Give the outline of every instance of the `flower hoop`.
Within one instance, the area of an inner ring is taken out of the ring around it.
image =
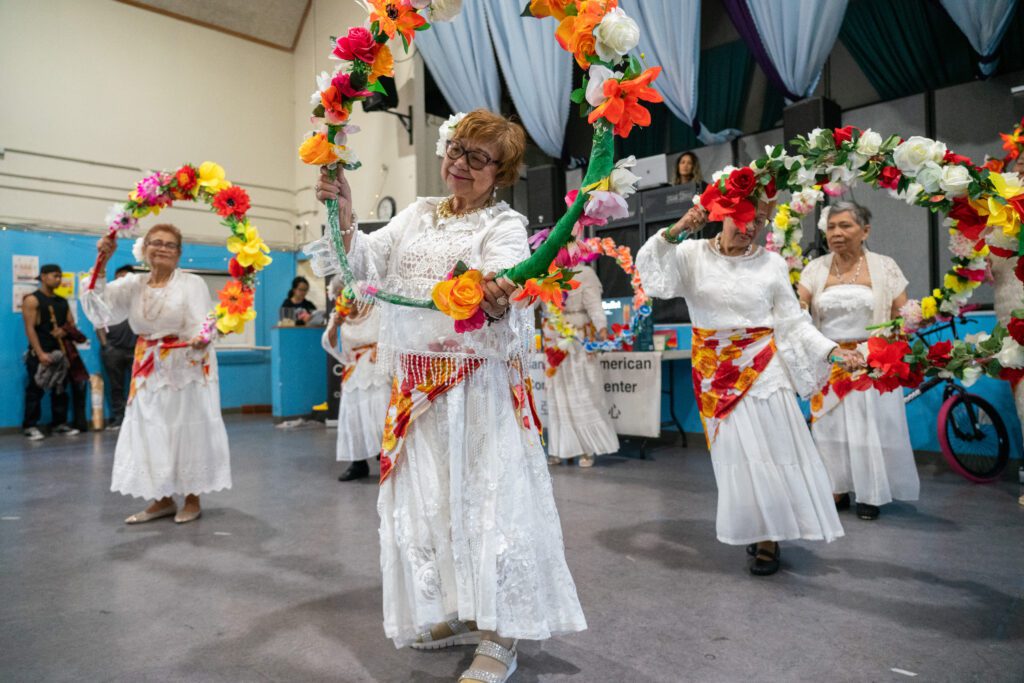
[[[223,219],[222,223],[230,229],[232,234],[227,241],[227,249],[234,254],[229,263],[230,280],[218,294],[219,302],[207,317],[199,336],[210,343],[217,334],[242,333],[245,323],[257,317],[253,307],[257,273],[272,262],[269,249],[247,217],[251,202],[246,191],[226,180],[224,169],[216,163],[207,161],[198,166],[185,164],[172,173],[157,172],[140,180],[125,203],[113,205],[107,215],[108,234],[116,237],[137,234],[139,219],[151,214],[156,215],[163,209],[171,206],[177,201],[203,201]],[[98,273],[107,259],[102,255],[97,258],[87,289],[94,289]]]
[[[614,136],[627,137],[635,126],[649,126],[652,117],[642,102],[661,102],[663,97],[650,86],[660,73],[660,67],[645,68],[637,58],[627,55],[639,43],[639,28],[613,0],[532,0],[524,10],[524,16],[540,18],[552,16],[560,22],[555,36],[563,49],[572,53],[580,67],[589,71],[571,97],[594,127],[591,156],[583,186],[542,245],[524,261],[499,274],[524,287],[522,298],[534,303],[572,287],[570,277],[564,269],[549,274],[549,267],[561,248],[574,240],[573,228],[583,216],[613,215],[625,208],[625,198],[615,191]],[[370,0],[369,26],[350,28],[345,36],[335,41],[332,57],[343,62],[332,74],[322,73],[314,97],[313,122],[319,126],[300,146],[300,158],[307,164],[354,170],[360,165],[347,143],[353,104],[382,89],[377,80],[382,75],[393,76],[393,60],[387,42],[400,34],[407,51],[417,31],[429,29],[428,21],[417,11],[430,7],[436,20],[455,17],[458,3],[450,3],[440,18],[437,14],[438,0]],[[357,288],[357,296],[372,297],[397,305],[437,309],[452,317],[461,332],[483,325],[481,274],[461,266],[453,271],[447,281],[439,282],[431,299],[414,299],[364,286]],[[342,277],[347,284],[356,285],[341,238],[337,201],[327,200],[329,239]],[[445,124],[450,131],[458,122]]]
[[[792,141],[798,153],[789,157],[780,146],[766,148],[766,154],[743,169],[727,169],[700,198],[714,220],[731,214],[739,224],[752,220],[754,201],[772,196],[776,188],[793,192],[790,203],[782,205],[773,221],[772,245],[787,250],[792,279],[798,278],[803,256],[798,250],[799,222],[827,195],[837,195],[859,179],[911,204],[946,213],[953,266],[930,296],[904,306],[903,317],[876,327],[897,335],[911,333],[917,328],[960,313],[974,291],[987,277],[986,259],[991,249],[999,249],[1004,255],[1018,258],[1015,274],[1024,282],[1024,261],[1020,260],[1024,244],[1018,239],[1024,214],[1024,186],[1018,176],[975,165],[969,158],[953,153],[941,142],[918,136],[904,140],[895,135],[885,139],[876,132],[848,126],[831,130],[817,129]],[[974,344],[960,341],[948,358],[930,357],[923,343],[912,347],[903,339],[873,341],[868,360],[873,372],[888,389],[916,384],[924,376],[945,372],[962,379],[976,378],[982,371],[994,377],[1006,376],[1004,369],[1024,370],[1024,309],[1013,311],[1008,327],[997,326],[990,338]],[[1018,144],[1004,136],[1004,145]]]

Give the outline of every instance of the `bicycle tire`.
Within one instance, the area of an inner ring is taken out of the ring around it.
[[[1010,444],[1009,435],[1004,422],[999,414],[990,403],[976,395],[964,392],[958,392],[949,397],[940,408],[937,420],[937,434],[941,450],[948,464],[953,471],[972,482],[979,483],[989,483],[998,479],[1008,465]],[[966,453],[963,449],[957,450],[955,441],[951,442],[949,433],[956,429],[957,407],[963,403],[971,403],[977,415],[985,414],[993,427],[997,444],[994,455],[985,457],[991,459],[991,463],[979,462],[976,455]]]

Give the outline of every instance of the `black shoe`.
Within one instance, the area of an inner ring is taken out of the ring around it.
[[[350,481],[369,477],[369,467],[366,461],[362,460],[360,461],[354,461],[338,478],[339,481]]]
[[[749,569],[751,574],[757,576],[768,576],[777,572],[780,567],[781,548],[779,544],[775,542],[773,550],[757,549]]]
[[[752,543],[746,546],[746,551],[749,556],[753,557],[756,555],[757,547],[757,543]]]
[[[876,506],[857,502],[856,507],[856,514],[858,518],[865,520],[874,520],[878,518],[880,513],[880,508]]]
[[[835,501],[835,506],[837,511],[841,511],[848,510],[851,506],[851,499],[849,493],[845,493],[840,496],[839,500]]]

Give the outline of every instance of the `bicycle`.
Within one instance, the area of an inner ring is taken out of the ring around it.
[[[903,403],[908,404],[943,383],[943,402],[938,414],[936,426],[938,439],[943,456],[952,470],[970,481],[977,483],[989,483],[998,479],[1005,469],[1009,459],[1010,441],[1006,426],[998,412],[987,400],[969,392],[953,378],[932,377],[906,396]],[[916,337],[930,346],[928,337],[949,329],[953,338],[957,338],[957,320],[962,326],[976,322],[962,315],[916,333]]]

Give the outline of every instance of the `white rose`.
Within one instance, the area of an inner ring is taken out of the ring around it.
[[[1001,350],[997,353],[995,357],[1003,367],[1016,368],[1014,369],[1024,368],[1024,348],[1014,340],[1011,336],[1007,335],[1003,340]]]
[[[878,153],[882,143],[882,139],[881,135],[869,129],[865,129],[861,134],[857,142],[855,149],[857,153],[869,157],[873,156]]]
[[[794,156],[783,156],[783,165],[787,170],[791,170],[794,166],[798,165],[802,165],[805,160],[805,157],[801,155]]]
[[[827,230],[828,222],[831,210],[831,206],[825,206],[821,211],[819,220],[817,224],[818,229],[824,234]]]
[[[800,214],[807,214],[811,212],[819,201],[823,198],[823,193],[819,190],[817,190],[812,187],[806,187],[798,192],[793,194],[790,204],[793,211]]]
[[[451,21],[460,13],[462,0],[433,0],[430,4],[430,18],[432,22],[446,22]]]
[[[791,241],[796,244],[799,244],[803,239],[803,233],[801,228],[797,226],[792,232],[791,237]]]
[[[728,176],[732,171],[737,170],[736,167],[729,165],[723,169],[712,174],[712,183],[717,184],[720,178],[724,176]]]
[[[620,58],[636,46],[639,40],[639,26],[620,8],[616,8],[607,13],[598,26],[594,29],[595,45],[596,52],[601,59],[608,62],[618,62]]]
[[[936,163],[932,161],[927,161],[921,166],[916,175],[915,180],[924,190],[930,194],[938,192],[943,173],[941,167]]]
[[[636,184],[641,178],[628,170],[635,165],[637,160],[632,155],[615,163],[615,167],[611,173],[609,179],[611,191],[625,198],[635,193],[636,189]]]
[[[814,185],[816,182],[817,171],[812,168],[803,168],[803,167],[798,170],[794,181],[795,183],[805,187]]]
[[[991,335],[985,332],[978,332],[971,334],[965,335],[964,340],[965,342],[976,345],[984,342],[988,340]]]
[[[963,377],[962,382],[965,387],[970,387],[975,383],[982,374],[982,370],[976,366],[970,366],[963,369]]]
[[[903,173],[915,174],[925,162],[931,161],[937,164],[941,162],[946,152],[946,145],[921,136],[913,136],[897,146],[893,153],[894,163]]]
[[[966,195],[970,184],[972,180],[968,169],[960,165],[947,165],[942,168],[942,177],[940,183],[940,187],[948,195],[952,197],[960,197]]]
[[[906,191],[901,193],[894,190],[890,190],[892,196],[903,199],[908,205],[914,205],[918,196],[924,189],[920,183],[912,182],[907,187]]]
[[[586,91],[586,99],[589,104],[594,107],[600,106],[606,99],[604,92],[604,83],[609,79],[622,79],[623,72],[616,72],[601,65],[594,65],[590,67],[588,74],[588,83]]]

